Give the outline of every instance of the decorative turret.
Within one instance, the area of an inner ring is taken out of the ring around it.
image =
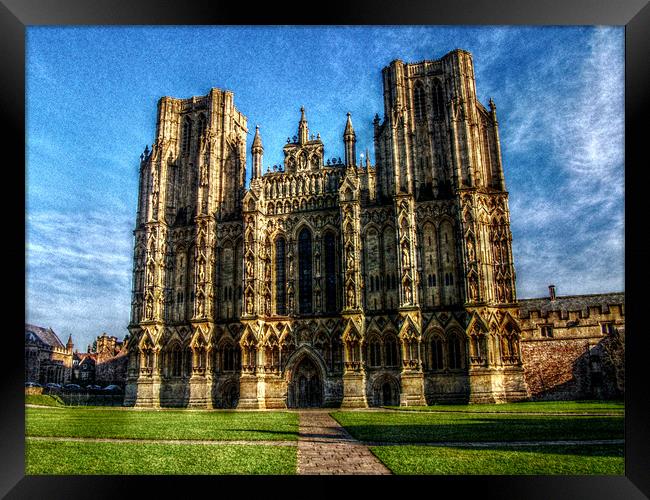
[[[70,352],[74,351],[73,350],[74,345],[70,334],[66,345],[66,349]]]
[[[351,120],[351,115],[348,111],[346,125],[344,133],[345,155],[345,165],[351,167],[355,166],[356,158],[356,135],[353,128]]]
[[[252,178],[256,178],[260,177],[262,173],[262,169],[263,147],[261,139],[259,132],[259,126],[256,126],[255,134],[251,149],[252,157]]]
[[[301,114],[301,118],[299,124],[299,143],[302,145],[306,143],[309,139],[308,135],[308,131],[307,120],[306,120],[304,107],[300,107]]]

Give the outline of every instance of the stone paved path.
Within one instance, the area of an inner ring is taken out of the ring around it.
[[[328,411],[299,411],[299,437],[297,455],[297,473],[304,475],[357,475],[361,474],[384,475],[392,473],[369,451],[368,447],[353,438],[327,412]]]

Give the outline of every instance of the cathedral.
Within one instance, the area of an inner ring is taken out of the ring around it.
[[[491,99],[487,108],[477,100],[472,54],[457,49],[439,59],[407,64],[397,59],[382,70],[384,117],[374,116],[374,165],[358,159],[355,133],[350,113],[341,123],[345,159],[327,160],[321,135],[310,133],[305,109],[301,109],[296,134],[283,145],[284,165],[263,169],[263,134],[256,128],[252,146],[251,180],[246,189],[247,118],[236,109],[233,92],[214,88],[206,95],[184,99],[165,97],[159,99],[155,143],[141,155],[135,236],[133,284],[126,405],[149,407],[257,408],[405,406],[455,402],[488,403],[529,399],[522,361],[508,201],[502,165],[496,106]]]

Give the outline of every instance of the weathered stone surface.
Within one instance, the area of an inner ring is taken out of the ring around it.
[[[233,92],[217,89],[189,99],[160,98],[155,143],[141,155],[138,211],[135,230],[134,277],[130,330],[127,404],[145,405],[262,408],[321,406],[365,407],[369,405],[515,401],[528,398],[522,359],[508,201],[501,158],[496,107],[491,100],[487,109],[477,100],[472,57],[467,51],[455,50],[440,59],[411,64],[396,60],[383,69],[384,119],[374,118],[374,164],[357,162],[356,135],[349,115],[343,131],[345,159],[327,159],[320,134],[310,134],[305,110],[301,108],[297,134],[283,146],[284,165],[263,168],[263,131],[256,129],[252,145],[252,178],[245,188],[247,120],[235,107]]]

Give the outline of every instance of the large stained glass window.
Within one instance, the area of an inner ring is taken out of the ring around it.
[[[330,232],[326,233],[324,238],[325,260],[325,308],[326,312],[335,312],[337,308],[336,285],[336,242],[334,234]]]
[[[282,315],[286,314],[286,275],[285,264],[286,244],[284,238],[281,237],[276,240],[275,248],[276,268],[276,314]]]
[[[299,234],[298,243],[299,275],[299,309],[301,314],[312,313],[312,239],[310,231],[305,227]]]

